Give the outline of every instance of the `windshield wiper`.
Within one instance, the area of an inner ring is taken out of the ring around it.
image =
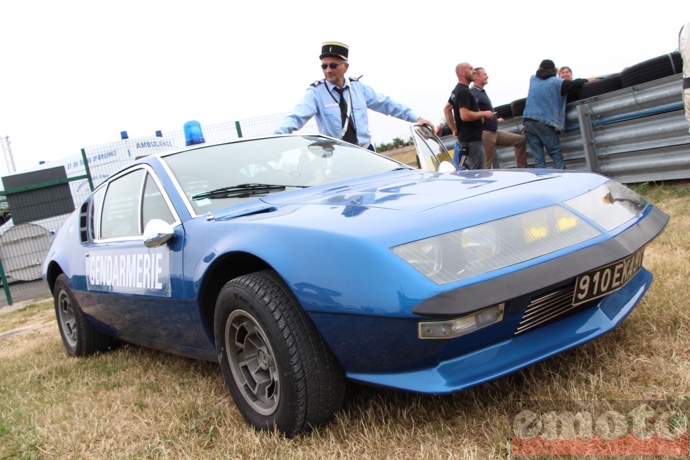
[[[296,185],[281,185],[252,183],[245,184],[240,184],[232,186],[219,188],[214,190],[198,193],[192,196],[192,199],[196,200],[210,197],[217,198],[222,198],[247,197],[260,194],[267,194],[273,191],[284,191],[287,187],[300,188],[304,188],[308,186]]]

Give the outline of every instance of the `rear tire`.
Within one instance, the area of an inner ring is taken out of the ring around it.
[[[518,99],[511,102],[511,111],[513,116],[515,117],[522,116],[526,105],[526,98],[520,98],[522,99]]]
[[[77,357],[90,355],[100,351],[105,351],[113,345],[113,339],[95,330],[81,309],[73,294],[66,276],[62,273],[57,279],[53,289],[54,303],[59,330],[66,350],[69,355]]]
[[[511,104],[504,104],[493,108],[496,113],[496,117],[498,118],[509,119],[513,117],[513,114]]]
[[[225,284],[218,297],[214,321],[215,342],[221,369],[227,386],[238,408],[247,421],[259,430],[277,430],[289,437],[323,424],[330,420],[341,407],[345,389],[344,373],[308,316],[302,309],[293,295],[275,272],[268,270],[238,277]]]

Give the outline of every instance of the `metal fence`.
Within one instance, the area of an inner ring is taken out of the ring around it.
[[[636,183],[686,179],[690,178],[690,136],[682,102],[682,74],[674,75],[568,104],[566,115],[566,131],[560,137],[567,168],[597,172],[625,183]],[[496,155],[500,168],[516,168],[513,147],[497,148]],[[498,129],[523,134],[522,117],[515,117],[500,124]],[[447,140],[446,145],[452,146],[455,141]],[[528,163],[533,165],[531,152]],[[551,165],[547,154],[547,166]]]
[[[175,131],[158,132],[156,137],[144,137],[132,139],[127,138],[117,142],[92,146],[83,149],[90,167],[94,188],[113,173],[129,164],[134,160],[142,156],[176,150],[185,147],[185,136],[183,128]],[[244,138],[258,137],[271,134],[275,128],[289,113],[283,113],[247,119],[206,125],[200,125],[204,139],[207,144],[226,142]],[[311,120],[298,132],[311,134],[318,132],[315,121]],[[81,173],[81,165],[73,164],[67,168],[75,174]],[[88,183],[83,182],[77,185],[81,188],[87,187]]]
[[[676,75],[571,103],[566,112],[566,132],[560,136],[567,168],[598,172],[626,183],[673,180],[690,178],[690,136],[682,105],[682,75]],[[13,303],[12,294],[40,278],[41,265],[52,235],[66,217],[66,213],[82,203],[94,188],[110,175],[142,156],[174,150],[185,146],[184,129],[167,132],[158,132],[155,137],[130,139],[125,136],[119,142],[86,147],[78,155],[46,166],[58,176],[48,175],[49,180],[22,187],[8,187],[4,177],[5,192],[1,192],[11,203],[12,219],[0,226],[0,276],[8,305]],[[244,138],[268,135],[287,113],[201,126],[206,143],[224,142]],[[500,168],[515,168],[513,148],[497,148],[495,158]],[[522,117],[514,117],[500,124],[499,129],[522,134]],[[300,132],[317,133],[316,125],[313,119]],[[450,150],[454,147],[454,138],[446,137],[443,141]]]

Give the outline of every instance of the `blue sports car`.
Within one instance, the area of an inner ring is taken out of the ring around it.
[[[451,393],[495,379],[591,340],[616,328],[641,300],[653,278],[643,266],[644,247],[665,229],[669,217],[626,187],[601,175],[577,171],[539,170],[455,170],[441,141],[425,127],[414,125],[413,136],[418,153],[418,169],[329,137],[308,135],[273,136],[213,145],[197,144],[183,150],[140,159],[110,177],[64,222],[54,239],[43,266],[43,275],[53,293],[59,329],[68,355],[83,356],[127,342],[220,364],[226,384],[244,418],[257,429],[278,429],[289,437],[329,421],[342,405],[346,380],[426,394]]]

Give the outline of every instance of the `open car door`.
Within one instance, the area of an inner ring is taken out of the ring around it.
[[[417,152],[417,163],[419,168],[439,172],[447,172],[459,170],[454,163],[450,154],[440,139],[435,134],[429,126],[421,124],[413,124],[411,127],[412,136]],[[465,169],[464,167],[460,167],[459,169]],[[459,162],[462,166],[463,161]]]

